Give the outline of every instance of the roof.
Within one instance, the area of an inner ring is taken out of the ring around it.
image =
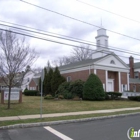
[[[140,68],[140,62],[136,62],[135,64],[134,62],[134,69]],[[130,65],[128,63],[127,65],[130,67]]]
[[[118,57],[116,58],[120,60],[118,61],[121,61],[125,66],[129,68],[124,61],[121,60],[116,54],[111,52],[110,54],[105,55],[105,56],[93,59],[89,59],[81,61],[66,65],[62,66],[59,67],[59,69],[60,71],[65,70],[76,68],[79,68],[84,66],[88,66],[106,57],[112,55],[115,57]]]
[[[129,83],[140,83],[140,79],[134,78],[129,78]]]
[[[34,81],[37,86],[39,83],[39,78],[33,78],[32,80]]]
[[[136,62],[138,63],[134,63],[134,68],[140,68],[140,62]]]
[[[59,67],[59,70],[71,69],[72,68],[80,67],[84,66],[82,65],[87,66],[94,63],[95,62],[105,57],[101,57],[99,58],[93,59],[89,59],[77,62],[66,65],[62,66]]]

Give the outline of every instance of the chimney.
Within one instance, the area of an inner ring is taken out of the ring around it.
[[[129,62],[130,72],[130,78],[134,78],[134,59],[131,55],[129,58]]]

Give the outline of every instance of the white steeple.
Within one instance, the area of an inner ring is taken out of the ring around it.
[[[103,27],[97,30],[97,36],[95,37],[96,41],[97,48],[96,49],[92,56],[92,59],[102,57],[111,53],[113,53],[109,50],[108,45],[108,38],[109,38],[106,34],[106,29],[104,29]]]
[[[107,49],[108,47],[108,38],[109,38],[106,34],[106,29],[102,28],[100,29],[98,29],[97,32],[97,36],[95,37],[97,46],[97,50],[102,49]]]

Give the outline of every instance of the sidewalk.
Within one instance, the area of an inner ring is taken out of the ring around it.
[[[116,109],[102,110],[88,111],[75,112],[63,113],[59,113],[47,114],[43,114],[42,117],[43,118],[55,117],[68,116],[82,115],[89,114],[104,113],[109,113],[122,111],[135,110],[139,110],[140,108],[140,107],[136,107],[134,108],[126,108]],[[0,121],[14,120],[18,120],[31,119],[40,118],[40,114],[36,114],[38,115],[28,115],[18,116],[4,117],[0,117]]]

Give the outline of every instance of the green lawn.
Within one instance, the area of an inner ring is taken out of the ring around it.
[[[140,103],[139,102],[131,101],[125,101],[119,100],[121,101],[116,100],[112,101],[81,101],[63,100],[59,101],[53,100],[44,100],[43,98],[43,114],[54,113],[68,112],[87,111],[95,110],[110,109],[121,108],[136,107],[140,107]],[[13,103],[11,105],[11,109],[9,110],[7,110],[7,104],[0,104],[0,117],[7,116],[26,115],[35,114],[39,114],[40,112],[40,97],[38,96],[24,96],[23,94],[23,101],[21,104]]]

